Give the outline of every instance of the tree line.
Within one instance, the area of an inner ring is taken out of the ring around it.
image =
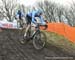
[[[37,4],[38,6],[37,7],[43,10],[44,15],[45,19],[49,21],[50,22],[59,22],[57,23],[62,22],[63,22],[70,25],[71,26],[75,26],[75,5],[74,0],[72,3],[70,8],[64,7],[63,5],[57,4],[57,3],[46,0],[43,2],[38,2]],[[2,1],[2,5],[0,5],[0,17],[6,18],[8,21],[13,21],[15,19],[16,11],[19,9],[21,9],[25,14],[32,9],[28,7],[26,7],[23,5],[18,4],[17,1],[18,0],[0,0]]]

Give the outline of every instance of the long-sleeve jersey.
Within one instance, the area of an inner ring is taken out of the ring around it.
[[[20,18],[24,17],[24,13],[20,11],[16,13],[16,17]]]
[[[42,16],[37,14],[40,12],[36,11],[31,11],[33,12],[28,12],[30,13],[26,14],[32,18],[32,22],[35,23],[36,21],[35,22],[35,17],[39,17],[40,18],[40,22],[43,23],[44,23],[44,20]]]

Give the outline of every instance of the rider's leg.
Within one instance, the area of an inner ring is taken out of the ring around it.
[[[20,27],[23,27],[23,17],[21,16],[19,16],[19,21]]]
[[[27,23],[26,31],[25,32],[24,37],[28,36],[27,35],[27,32],[29,29],[31,25],[31,20],[32,18],[27,15],[26,17]]]
[[[28,23],[24,36],[25,38],[27,36],[27,32],[29,29],[31,25],[29,24]]]
[[[17,22],[17,27],[20,28],[20,21],[18,17]]]
[[[37,23],[35,24],[36,23],[32,23],[33,29],[32,27],[33,32],[33,36],[34,35],[37,29]],[[37,21],[36,20],[36,22],[37,22]]]
[[[20,18],[20,27],[23,27],[23,20],[24,19]]]

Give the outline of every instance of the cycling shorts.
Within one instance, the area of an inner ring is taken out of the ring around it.
[[[31,17],[27,15],[26,14],[26,18],[27,24],[31,24],[32,18],[33,17]]]

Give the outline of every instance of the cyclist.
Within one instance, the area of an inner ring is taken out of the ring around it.
[[[16,20],[18,17],[18,22],[20,23],[20,27],[22,27],[23,21],[22,17],[24,17],[24,15],[22,11],[20,10],[19,9],[16,15]]]
[[[26,34],[31,25],[31,22],[37,26],[37,20],[34,18],[36,17],[40,18],[40,21],[42,25],[46,25],[46,23],[43,18],[42,15],[43,11],[39,9],[40,10],[32,10],[34,11],[27,13],[29,14],[26,14],[27,26],[26,31],[24,35],[24,37],[28,39],[26,36],[28,35]]]

